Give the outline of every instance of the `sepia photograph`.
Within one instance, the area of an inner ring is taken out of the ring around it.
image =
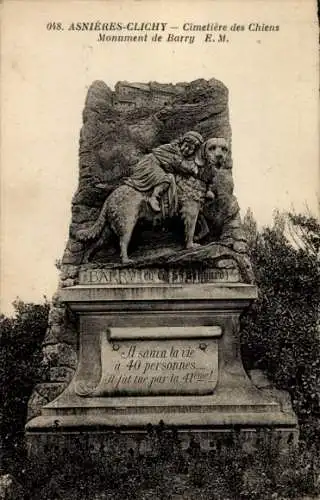
[[[3,0],[1,4],[1,247],[0,374],[1,386],[0,435],[1,443],[0,498],[6,500],[197,500],[308,500],[320,498],[320,372],[319,59],[317,2],[310,0],[201,0],[196,3],[189,0],[51,0]]]

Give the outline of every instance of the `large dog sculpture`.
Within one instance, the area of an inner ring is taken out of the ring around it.
[[[139,219],[145,216],[149,197],[148,193],[141,192],[128,185],[124,184],[114,190],[106,199],[97,220],[91,228],[77,231],[76,238],[81,241],[94,241],[85,254],[84,261],[89,261],[92,254],[104,245],[107,235],[111,228],[119,239],[120,251],[120,257],[123,264],[131,262],[128,256],[128,248],[133,231]],[[190,248],[200,245],[194,242],[195,229],[199,213],[204,204],[208,195],[208,182],[214,187],[215,168],[219,168],[225,163],[228,152],[228,144],[224,138],[211,138],[202,145],[203,170],[207,169],[204,176],[199,171],[199,177],[175,175],[176,191],[176,212],[181,216],[184,223],[185,247]]]

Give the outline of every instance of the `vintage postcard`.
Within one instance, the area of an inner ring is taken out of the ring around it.
[[[3,0],[1,8],[1,320],[4,409],[4,475],[0,477],[0,490],[21,498],[137,499],[252,498],[298,498],[319,493],[318,423],[319,409],[319,206],[318,25],[316,1],[213,0],[35,1]]]

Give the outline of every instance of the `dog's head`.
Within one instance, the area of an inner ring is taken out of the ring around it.
[[[208,162],[208,164],[218,169],[222,168],[225,166],[229,150],[228,142],[223,138],[209,138],[203,145],[203,152],[202,152],[204,160]]]
[[[211,138],[204,142],[199,149],[196,156],[196,160],[198,165],[202,166],[206,164],[206,163],[217,168],[221,168],[225,166],[228,155],[229,149],[228,143],[226,139],[217,137],[219,138]]]

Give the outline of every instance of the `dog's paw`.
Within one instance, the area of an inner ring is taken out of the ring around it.
[[[187,250],[188,249],[192,249],[201,247],[201,244],[199,243],[193,242],[191,243],[186,245]]]
[[[133,262],[133,259],[127,258],[121,258],[122,265],[123,264],[133,264],[134,260]]]

